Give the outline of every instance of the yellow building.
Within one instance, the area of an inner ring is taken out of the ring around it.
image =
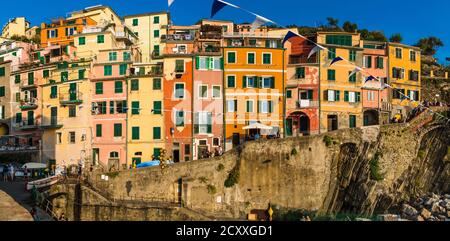
[[[163,102],[164,98],[163,91],[163,79],[162,64],[134,64],[132,73],[128,80],[128,106],[132,107],[138,104],[140,109],[139,114],[136,114],[131,111],[127,111],[127,134],[127,163],[138,163],[151,161],[153,156],[159,156],[161,149],[165,149],[165,139],[159,138],[155,132],[164,133],[164,117]]]
[[[96,6],[88,7],[82,10],[71,12],[69,17],[66,18],[66,21],[69,21],[81,18],[90,18],[96,22],[100,24],[106,25],[107,24],[112,23],[118,26],[122,25],[122,21],[120,17],[114,10],[107,6],[97,5],[99,6]]]
[[[358,73],[349,78],[349,74],[355,69],[355,65],[361,67],[363,64],[362,58],[363,49],[360,45],[360,35],[356,33],[328,32],[319,32],[317,35],[317,43],[327,48],[330,51],[321,50],[319,59],[320,71],[320,85],[319,89],[320,93],[320,132],[325,132],[339,129],[359,127],[363,125],[363,118],[361,88],[363,82],[362,75]],[[341,57],[355,64],[351,64],[345,61],[340,61],[330,65],[335,57]]]
[[[417,106],[421,99],[421,61],[420,48],[405,45],[398,43],[389,43],[389,82],[393,89],[390,97],[392,102],[393,107],[392,116],[399,113],[404,117],[408,112],[408,111]],[[401,93],[409,97],[415,101],[411,101],[400,94]]]
[[[90,83],[88,79],[90,70],[90,60],[83,60],[85,61],[62,62],[55,65],[51,68],[48,68],[44,71],[50,71],[45,76],[41,85],[42,113],[41,129],[43,130],[42,142],[43,146],[42,155],[42,160],[50,163],[54,162],[58,165],[77,165],[81,159],[85,161],[89,160],[91,153],[91,138],[92,132],[90,114],[91,116],[90,99]]]
[[[159,61],[163,52],[165,48],[165,42],[161,41],[167,34],[167,29],[169,18],[169,14],[165,12],[157,12],[155,13],[151,13],[135,15],[125,16],[124,19],[125,23],[139,38],[139,43],[137,44],[140,49],[142,53],[142,63],[152,63],[154,64]]]
[[[262,124],[273,127],[272,131],[268,131],[262,134],[283,136],[284,103],[283,99],[285,75],[285,51],[281,45],[281,41],[285,34],[270,35],[266,32],[260,32],[252,34],[236,33],[224,33],[225,41],[227,45],[224,48],[224,81],[225,97],[224,101],[225,111],[224,117],[225,125],[225,150],[229,150],[256,134],[243,129],[245,126],[259,122]]]
[[[26,36],[26,32],[29,27],[30,27],[30,23],[24,18],[26,17],[19,17],[11,19],[8,23],[7,22],[4,26],[2,30],[2,37],[5,38],[10,38],[15,35],[20,36]]]

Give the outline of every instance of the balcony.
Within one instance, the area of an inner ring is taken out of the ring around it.
[[[128,44],[135,44],[137,42],[135,37],[134,37],[128,33],[126,32],[116,32],[115,35],[116,38],[119,39],[124,40],[128,42]]]
[[[44,124],[43,122],[41,126],[40,125],[41,129],[59,129],[63,127],[62,120],[63,119],[58,119],[58,117],[57,116],[53,116],[48,120],[44,120]]]
[[[37,98],[30,98],[32,99],[21,100],[20,103],[20,109],[23,110],[33,110],[37,108],[38,106],[38,102]]]
[[[294,55],[289,56],[289,65],[307,64],[318,64],[318,61],[317,54],[312,56],[308,59],[307,55],[303,55],[293,56]]]
[[[149,68],[141,67],[134,68],[130,68],[130,75],[133,76],[141,76],[158,77],[162,77],[163,75],[163,65],[154,65]]]
[[[381,111],[386,112],[391,112],[392,110],[392,104],[388,102],[384,102],[384,100],[381,104]]]
[[[319,101],[307,100],[300,100],[298,101],[297,101],[296,105],[297,109],[314,108],[318,108],[319,106]]]
[[[36,120],[32,119],[28,119],[16,124],[15,127],[19,129],[20,130],[30,130],[37,129],[39,125],[39,122]]]
[[[22,81],[19,86],[20,88],[24,90],[29,89],[33,89],[38,87],[38,83],[37,85],[38,80],[36,79],[32,80],[34,81],[27,80],[29,81]]]
[[[199,46],[197,50],[197,53],[201,55],[211,55],[218,56],[222,55],[222,50],[220,46],[208,45],[204,46]]]
[[[169,34],[167,35],[162,35],[161,37],[161,41],[164,42],[189,42],[194,41],[194,35],[190,34]]]
[[[20,152],[29,152],[38,151],[40,147],[36,146],[20,145],[16,145],[12,144],[14,145],[4,145],[0,146],[0,153],[11,153],[16,154]]]
[[[61,105],[78,105],[83,103],[82,97],[82,93],[80,92],[74,91],[70,93],[60,94],[59,100]]]

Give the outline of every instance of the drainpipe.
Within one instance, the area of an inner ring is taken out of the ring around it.
[[[282,138],[286,137],[286,102],[287,104],[286,97],[286,93],[287,89],[285,86],[285,54],[286,48],[285,50],[283,47],[282,69],[283,67],[282,76],[282,86],[283,94],[282,92],[283,100],[283,123],[283,132],[282,136],[280,134],[280,137],[284,137]]]
[[[190,160],[194,160],[194,145],[195,141],[194,134],[194,99],[195,101],[194,94],[194,87],[195,83],[194,76],[194,72],[195,66],[194,68],[195,55],[193,55],[192,58],[192,79],[191,84],[192,82],[191,97],[191,136],[192,134],[191,143],[191,152],[192,159]],[[197,154],[197,161],[198,159],[198,152]]]
[[[319,47],[319,50],[317,54],[318,62],[319,62],[318,65],[319,70],[318,73],[318,107],[319,105],[318,114],[319,134],[321,134],[321,51],[322,51]]]
[[[128,95],[129,91],[128,78],[125,78],[126,90],[126,96],[127,108],[128,108],[126,113],[125,124],[126,129],[125,144],[125,162],[126,166],[125,170],[129,169],[128,168],[128,145],[129,125],[128,117],[130,110],[129,112],[128,103]],[[120,163],[118,168],[119,170],[120,168]]]
[[[223,121],[222,126],[223,130],[223,145],[222,152],[224,153],[226,150],[226,107],[226,85],[225,66],[225,62],[224,47],[222,47],[222,57],[223,61],[222,78],[222,86],[223,84],[222,91],[222,102],[223,107],[222,114]]]

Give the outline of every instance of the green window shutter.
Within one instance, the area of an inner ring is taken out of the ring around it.
[[[253,53],[248,53],[248,63],[251,64],[255,64],[255,54]]]
[[[74,106],[69,106],[69,117],[76,117],[76,108],[78,107]]]
[[[309,100],[313,100],[313,90],[308,90],[307,93],[307,97]]]
[[[95,85],[96,89],[95,93],[98,94],[103,94],[103,82],[97,82]]]
[[[380,69],[383,69],[384,67],[384,61],[382,57],[379,57],[378,60],[378,65]]]
[[[122,124],[118,123],[116,124],[114,124],[114,137],[121,137],[122,135]]]
[[[139,79],[132,79],[131,82],[131,91],[138,91],[139,89]]]
[[[410,97],[411,93],[411,91],[409,90],[407,90],[407,94],[408,98]]]
[[[139,22],[139,20],[137,19],[133,19],[132,22],[133,26],[138,26]]]
[[[227,87],[230,88],[235,88],[236,84],[235,86],[235,76],[228,76],[227,79]]]
[[[200,57],[198,56],[195,57],[196,61],[196,69],[198,70],[200,67]]]
[[[110,109],[109,107],[110,111],[110,114],[114,114],[115,110],[115,106],[114,101],[110,101]]]
[[[20,83],[21,77],[21,75],[19,74],[17,75],[15,75],[15,81],[16,85],[18,83]]]
[[[87,70],[84,69],[82,69],[78,71],[78,75],[79,79],[84,79],[85,77],[85,71]]]
[[[96,137],[102,137],[102,125],[100,124],[96,124]]]
[[[338,90],[336,91],[335,92],[335,101],[340,101],[340,91]]]
[[[344,91],[344,101],[347,102],[349,101],[349,92],[348,91]]]
[[[28,85],[33,85],[34,83],[34,72],[30,72],[29,74],[28,72]]]
[[[17,92],[16,95],[16,102],[20,102],[20,92]]]
[[[6,96],[5,95],[5,86],[1,86],[0,89],[0,97]]]
[[[269,113],[273,113],[273,101],[268,101],[268,103]]]
[[[104,35],[98,35],[97,38],[97,43],[104,43]]]
[[[335,80],[335,70],[333,70],[329,69],[327,72],[328,76],[328,80],[333,81]]]
[[[45,78],[49,77],[49,70],[43,70],[43,77]]]
[[[220,58],[221,70],[224,70],[224,58],[222,57]]]
[[[127,65],[128,64],[121,64],[120,67],[120,73],[118,74],[122,75],[126,75]]]
[[[329,48],[328,55],[328,59],[331,60],[335,59],[336,57],[336,49],[334,48]]]
[[[370,55],[367,59],[367,66],[368,68],[372,68],[372,58]]]
[[[160,31],[158,30],[154,30],[154,38],[159,38],[160,36]]]
[[[111,76],[112,74],[112,66],[110,65],[105,65],[104,68],[104,75],[107,76]]]
[[[0,77],[1,77],[5,76],[6,70],[5,72],[5,67],[1,67],[0,70]]]
[[[131,111],[133,115],[139,115],[140,111],[140,105],[139,101],[134,101],[130,104],[132,104],[132,111]]]
[[[53,98],[57,98],[57,86],[51,86],[51,91],[50,98],[55,99]]]
[[[154,114],[161,114],[162,112],[162,102],[160,101],[155,101],[154,100],[153,105]]]
[[[159,24],[160,22],[160,17],[159,16],[155,16],[154,19],[154,24]]]
[[[292,98],[292,90],[287,90],[286,93],[286,97],[288,98]]]
[[[140,138],[140,127],[132,127],[132,140],[139,140]]]
[[[265,46],[266,48],[270,48],[270,40],[266,40],[265,42]]]
[[[159,127],[153,127],[153,138],[154,140],[158,140],[161,139],[161,128]]]
[[[234,52],[228,52],[227,58],[227,62],[230,63],[236,63],[236,53]]]
[[[161,80],[160,78],[157,78],[153,79],[153,90],[161,90]]]
[[[349,71],[349,82],[353,82],[352,83],[356,82],[356,73],[350,76],[350,74],[353,72]]]
[[[161,148],[154,148],[153,151],[153,155],[156,159],[157,158],[159,157],[161,152]]]
[[[271,77],[271,88],[274,89],[275,87],[275,77]]]
[[[247,77],[245,76],[243,76],[242,84],[243,88],[247,88]]]
[[[350,61],[355,62],[356,60],[356,51],[354,50],[350,50],[349,53],[349,57]]]
[[[263,64],[271,64],[271,54],[263,54]]]
[[[84,37],[80,37],[78,38],[79,42],[79,45],[85,45],[86,43],[86,38]]]
[[[121,81],[115,81],[115,93],[123,93],[123,82]]]
[[[360,92],[356,92],[355,96],[356,95],[355,99],[356,97],[356,102],[361,102],[361,93]]]
[[[61,72],[61,82],[65,82],[69,80],[68,77],[68,72]]]
[[[356,116],[354,115],[349,115],[349,127],[351,128],[355,128],[356,126]]]
[[[22,113],[16,113],[16,123],[21,123],[22,121]]]

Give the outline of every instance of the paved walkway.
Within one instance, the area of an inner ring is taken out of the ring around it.
[[[25,190],[25,182],[20,181],[10,182],[6,182],[0,181],[0,221],[5,221],[14,220],[15,215],[16,216],[23,219],[16,219],[23,221],[33,221],[33,218],[30,213],[33,205],[31,198],[31,193]],[[42,210],[38,209],[37,212],[38,214],[35,221],[52,221],[51,217]]]

